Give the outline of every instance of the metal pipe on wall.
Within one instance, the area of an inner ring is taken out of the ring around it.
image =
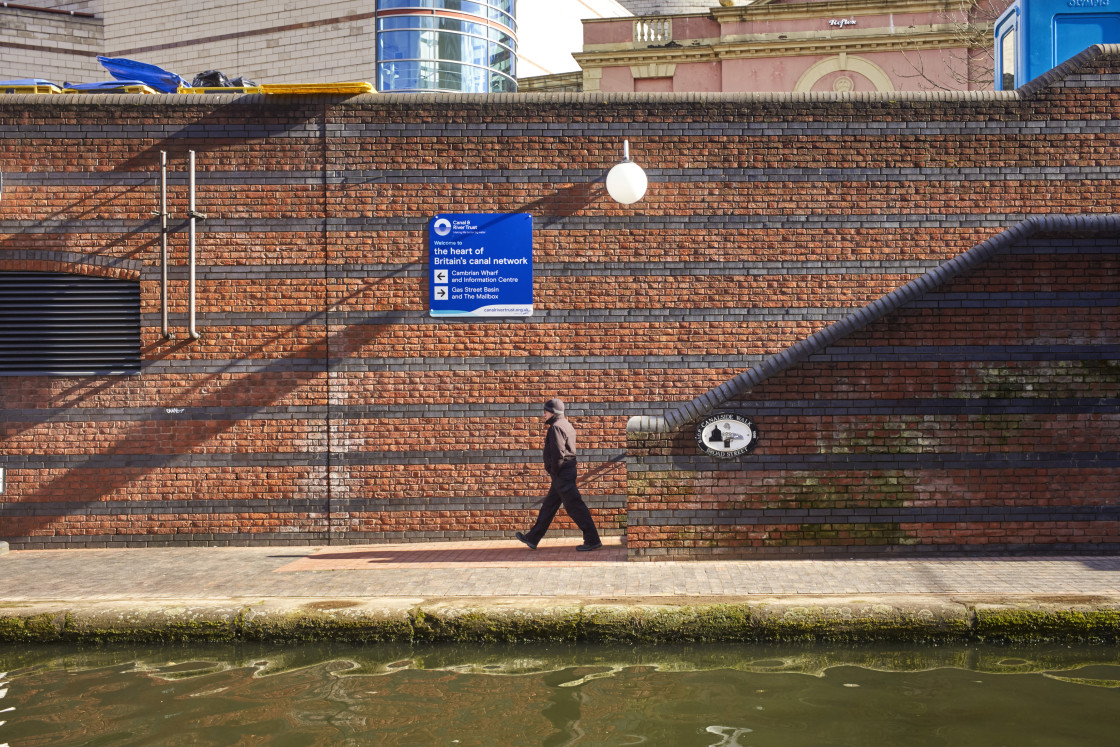
[[[195,150],[189,151],[189,205],[188,209],[189,227],[189,335],[192,340],[197,340],[201,336],[196,327],[196,217],[205,219],[206,215],[196,212],[195,166],[196,160]]]
[[[164,340],[172,337],[169,327],[168,312],[168,223],[167,200],[167,151],[160,151],[161,180],[160,209],[159,213],[161,221],[161,307],[162,333]]]

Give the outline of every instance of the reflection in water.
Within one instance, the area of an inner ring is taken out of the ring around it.
[[[543,678],[544,683],[549,686],[548,705],[540,712],[552,725],[555,731],[542,742],[543,747],[562,747],[576,744],[585,735],[580,725],[583,694],[577,686],[588,680],[585,676],[572,681],[570,669],[546,674]]]
[[[739,742],[739,737],[754,731],[750,729],[720,726],[707,726],[706,731],[723,737],[720,742],[712,747],[747,747]]]
[[[0,708],[0,745],[323,745],[695,745],[699,747],[751,747],[815,745],[1111,744],[1114,740],[1113,718],[1120,704],[1120,649],[1105,646],[1080,649],[935,648],[910,650],[705,646],[687,648],[523,647],[476,648],[384,646],[264,648],[260,647],[60,650],[1,650]]]

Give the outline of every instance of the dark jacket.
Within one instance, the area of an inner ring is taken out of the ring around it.
[[[566,464],[575,464],[577,460],[576,451],[576,432],[571,423],[562,415],[558,414],[547,421],[549,428],[545,437],[543,456],[545,469],[550,475],[554,475]]]

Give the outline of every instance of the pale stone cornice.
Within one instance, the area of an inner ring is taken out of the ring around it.
[[[951,25],[911,28],[904,34],[893,34],[881,29],[840,34],[826,38],[814,33],[757,36],[697,46],[661,47],[650,47],[638,49],[593,51],[573,54],[582,68],[591,68],[669,63],[709,62],[726,59],[773,57],[820,54],[827,55],[843,52],[860,53],[887,51],[954,48],[961,46],[961,31],[959,26]]]
[[[857,42],[866,39],[893,38],[904,45],[911,37],[926,37],[940,35],[953,36],[958,47],[964,35],[985,36],[993,34],[993,24],[989,23],[965,24],[947,23],[918,26],[910,26],[892,31],[887,27],[848,28],[842,31],[823,32],[816,30],[763,34],[728,35],[716,40],[706,40],[701,46],[710,46],[717,48],[748,44],[752,45],[762,43],[777,46],[786,41],[802,44],[807,41],[828,44],[853,40]]]
[[[799,54],[832,54],[843,51],[856,52],[952,48],[962,46],[961,27],[952,25],[939,25],[909,29],[903,34],[893,34],[884,29],[874,29],[862,32],[846,33],[824,38],[815,33],[784,34],[782,38],[750,37],[725,40],[711,46],[715,56],[721,59],[730,58]]]
[[[830,1],[783,4],[767,3],[728,7],[713,7],[709,14],[720,23],[746,22],[765,19],[808,19],[856,15],[871,15],[948,12],[966,10],[975,4],[966,0],[834,0]]]
[[[582,70],[564,73],[527,77],[518,79],[519,92],[546,91],[551,91],[563,89],[574,90],[581,90],[584,77]]]
[[[583,69],[635,65],[670,63],[676,64],[691,62],[710,62],[717,58],[712,45],[691,47],[661,47],[611,51],[603,53],[595,52],[574,53],[573,56]]]

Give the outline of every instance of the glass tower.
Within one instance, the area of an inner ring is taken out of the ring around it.
[[[493,93],[517,91],[515,0],[377,0],[377,72],[378,90],[384,92],[439,92]]]

